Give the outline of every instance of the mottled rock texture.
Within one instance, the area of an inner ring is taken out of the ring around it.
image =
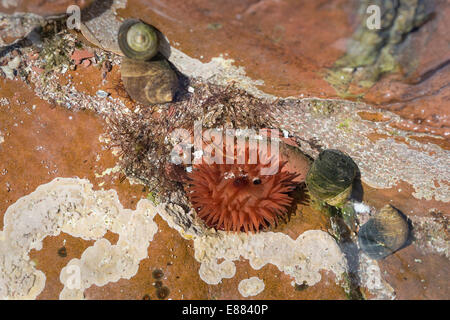
[[[378,57],[384,49],[384,58],[358,63],[352,53],[369,34],[364,29],[364,1],[174,1],[136,0],[129,1],[104,1],[99,11],[86,11],[90,18],[83,20],[82,33],[65,33],[44,44],[61,50],[70,58],[54,64],[43,64],[35,42],[23,48],[17,41],[30,33],[30,27],[45,24],[43,17],[26,15],[0,17],[0,172],[0,229],[5,232],[4,215],[20,198],[23,203],[40,185],[45,189],[56,177],[74,178],[76,186],[82,178],[93,185],[93,192],[117,193],[121,206],[135,213],[138,201],[152,205],[154,198],[147,186],[127,178],[120,166],[120,153],[107,139],[107,116],[112,112],[139,112],[140,106],[131,100],[121,86],[115,32],[121,18],[140,18],[156,26],[169,40],[172,50],[165,53],[177,68],[193,81],[194,96],[200,92],[195,84],[208,82],[224,86],[235,80],[238,87],[270,102],[276,126],[291,133],[289,139],[312,158],[323,148],[337,148],[350,154],[358,165],[362,182],[355,188],[352,201],[365,204],[369,210],[356,214],[361,224],[387,203],[399,208],[410,220],[413,235],[406,247],[378,262],[361,255],[354,243],[354,238],[329,211],[301,201],[290,219],[262,237],[233,236],[206,232],[192,216],[175,208],[159,207],[150,224],[158,227],[136,272],[131,278],[112,276],[89,286],[83,293],[86,299],[341,299],[353,298],[445,299],[450,296],[448,283],[450,274],[448,225],[450,192],[448,123],[449,109],[449,1],[375,1],[389,11],[391,22],[385,31],[371,33],[382,38],[385,46],[370,46],[368,57]],[[42,246],[29,250],[30,265],[45,275],[42,291],[25,293],[39,299],[58,299],[64,287],[60,280],[61,271],[74,259],[89,261],[89,252],[95,252],[95,241],[63,232],[43,239]],[[23,11],[45,16],[64,12],[70,1],[0,1],[0,12],[9,13]],[[74,37],[95,54],[86,64],[73,67],[70,57],[75,50]],[[115,249],[125,231],[114,229],[105,233],[98,245]],[[310,252],[313,247],[305,244],[316,238],[318,247],[327,243],[334,252],[327,257]],[[348,71],[351,77],[344,77],[345,83],[330,81],[330,72]],[[16,297],[9,282],[0,282],[0,295]],[[289,255],[273,255],[277,244],[288,250]],[[83,9],[98,8],[89,1],[77,1]],[[229,251],[221,252],[220,235]],[[388,68],[379,68],[379,63],[393,62]],[[168,109],[174,110],[184,102],[178,101]],[[266,251],[258,247],[268,241]],[[12,42],[19,46],[4,47]],[[407,4],[415,11],[405,10]]]

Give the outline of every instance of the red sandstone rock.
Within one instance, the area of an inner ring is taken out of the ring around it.
[[[91,61],[87,59],[86,59],[82,61],[81,64],[82,65],[85,67],[89,67],[91,65]]]
[[[94,57],[94,55],[91,51],[84,49],[86,50],[77,50],[79,49],[75,50],[71,56],[71,59],[74,60],[75,64],[81,64],[82,61],[86,59],[89,59]]]
[[[225,52],[243,66],[252,78],[265,80],[264,90],[281,96],[300,94],[334,97],[336,92],[320,77],[320,72],[331,66],[344,50],[337,42],[352,34],[351,20],[356,1],[319,2],[310,1],[286,2],[278,5],[273,1],[261,1],[256,4],[252,1],[223,2],[214,7],[207,1],[198,1],[195,6],[181,1],[130,1],[124,15],[151,19],[185,52],[204,61]],[[76,176],[89,179],[95,188],[116,189],[123,207],[135,207],[137,201],[147,195],[146,187],[139,185],[131,185],[126,181],[120,182],[119,173],[99,178],[94,175],[114,166],[118,160],[97,140],[103,132],[103,121],[91,112],[70,112],[60,107],[51,109],[49,104],[39,99],[21,82],[0,79],[0,96],[9,99],[13,108],[0,108],[1,131],[6,140],[0,145],[0,168],[2,172],[0,188],[0,228],[3,228],[3,215],[7,207],[39,186],[58,176]],[[335,284],[333,275],[323,273],[320,283],[300,291],[291,286],[292,279],[270,264],[256,271],[243,259],[236,264],[236,276],[217,285],[208,285],[199,278],[199,263],[195,260],[191,242],[184,239],[158,216],[156,221],[160,229],[149,247],[149,257],[141,262],[137,275],[129,280],[123,279],[102,287],[93,286],[85,292],[87,298],[140,299],[148,294],[154,299],[157,291],[152,283],[152,270],[158,268],[164,271],[164,285],[170,287],[169,299],[241,299],[237,287],[240,279],[257,276],[265,280],[266,288],[256,299],[343,299],[347,297],[341,286]],[[381,108],[393,110],[406,120],[415,122],[433,120],[434,114],[441,118],[426,127],[437,130],[445,129],[448,124],[448,90],[439,87],[448,82],[448,65],[424,77],[448,55],[439,43],[445,40],[446,15],[442,13],[436,21],[437,34],[413,35],[415,39],[430,42],[422,44],[423,49],[415,45],[420,63],[412,82],[393,76],[384,78],[367,93],[365,99]],[[448,298],[449,261],[441,256],[420,252],[413,244],[380,262],[383,277],[395,290],[398,298],[428,299],[433,298]],[[60,269],[73,258],[78,258],[92,242],[62,234],[57,237],[46,237],[42,251],[31,251],[31,258],[47,277],[46,287],[38,299],[56,299],[62,287],[59,278]],[[379,208],[390,202],[409,216],[431,217],[430,210],[434,208],[448,216],[448,209],[445,203],[433,200],[418,200],[412,197],[413,187],[401,181],[395,188],[379,190],[364,185],[364,201],[370,205]],[[315,229],[327,231],[331,228],[329,217],[307,205],[299,204],[296,213],[288,223],[279,226],[273,231],[285,233],[293,238],[308,230]],[[97,89],[102,89],[100,71],[95,68],[89,68],[80,73],[69,71],[74,77],[74,86],[83,93],[94,95]],[[107,77],[107,86],[118,88],[112,81],[120,78],[115,66]],[[365,120],[377,122],[390,120],[379,114],[365,114]],[[67,257],[61,258],[56,253],[66,239]],[[84,57],[79,50],[74,53],[77,65],[93,56]],[[43,1],[27,1],[24,9],[29,10]],[[291,155],[289,165],[304,165]],[[115,243],[117,236],[109,233],[104,237]],[[26,110],[34,103],[37,107],[30,115]],[[67,1],[52,2],[64,9]],[[437,143],[424,136],[424,142]],[[48,4],[43,3],[41,9],[48,10]],[[44,147],[45,152],[39,151],[36,146]],[[178,28],[183,22],[188,28]],[[37,73],[44,70],[33,68]],[[19,101],[28,101],[25,106]]]

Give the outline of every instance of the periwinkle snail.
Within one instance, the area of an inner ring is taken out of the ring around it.
[[[120,28],[118,35],[118,39],[119,45],[125,57],[122,61],[121,68],[121,78],[125,88],[132,99],[144,105],[172,102],[178,87],[178,76],[172,68],[166,58],[159,53],[159,32],[152,26],[135,19],[129,19],[124,22]]]
[[[337,206],[344,204],[351,194],[353,182],[357,172],[357,166],[349,156],[338,150],[328,149],[321,152],[317,158],[313,163],[306,177],[306,184],[310,193],[313,197],[330,205]]]
[[[178,80],[177,76],[166,60],[162,58],[157,60],[147,61],[132,60],[125,57],[122,61],[121,70],[121,75],[123,83],[130,97],[134,100],[145,105],[163,103],[172,101],[178,85]]]
[[[395,208],[390,205],[386,205],[373,217],[360,228],[358,235],[358,240],[360,247],[370,258],[378,260],[383,258],[393,253],[402,247],[406,242],[410,233],[409,225],[404,216]]]
[[[146,61],[152,58],[158,53],[159,41],[158,35],[156,29],[152,26],[135,19],[127,19],[121,26],[119,30],[118,39],[119,47],[125,56],[131,59]]]

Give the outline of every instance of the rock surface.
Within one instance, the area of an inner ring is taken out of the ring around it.
[[[28,203],[37,188],[60,192],[57,178],[69,178],[74,187],[87,186],[80,196],[88,209],[100,214],[101,210],[89,208],[91,194],[117,194],[117,201],[109,209],[122,206],[130,216],[139,212],[138,205],[156,208],[148,223],[156,228],[144,252],[139,251],[136,272],[131,275],[116,275],[113,267],[97,272],[96,280],[76,296],[91,299],[329,299],[367,298],[380,299],[447,299],[450,295],[448,283],[450,273],[448,223],[450,198],[448,120],[450,105],[448,94],[450,75],[448,42],[449,5],[447,1],[431,1],[422,10],[433,15],[413,32],[406,33],[395,56],[399,67],[376,80],[372,87],[360,86],[355,76],[345,92],[346,100],[337,99],[344,95],[326,76],[346,53],[361,23],[359,1],[229,1],[221,3],[178,1],[135,0],[114,2],[114,6],[84,22],[91,32],[76,35],[92,53],[92,63],[72,69],[70,59],[48,69],[44,69],[35,47],[22,48],[17,52],[0,48],[1,67],[18,58],[0,79],[0,259],[6,260],[4,245],[13,239],[6,222],[24,212],[13,211],[17,203]],[[119,165],[120,155],[107,139],[107,116],[114,111],[140,110],[121,87],[114,28],[100,28],[106,24],[117,26],[124,17],[141,18],[153,24],[167,36],[173,48],[167,54],[174,65],[187,76],[222,85],[233,81],[249,92],[272,103],[277,126],[289,133],[292,144],[298,144],[304,152],[314,158],[322,148],[337,148],[350,154],[359,166],[362,183],[354,192],[352,201],[360,224],[388,203],[401,210],[410,220],[414,236],[405,248],[380,261],[374,261],[360,253],[353,243],[351,234],[336,233],[338,221],[326,211],[300,202],[290,220],[269,232],[255,236],[237,236],[204,232],[190,215],[183,215],[174,207],[157,206],[148,187],[126,177]],[[31,261],[22,271],[23,280],[33,269],[42,287],[20,294],[20,289],[5,270],[0,270],[0,280],[9,279],[6,286],[0,286],[0,297],[58,299],[63,291],[61,273],[71,263],[85,261],[85,267],[95,260],[97,246],[113,251],[125,244],[133,250],[143,249],[131,242],[122,244],[131,233],[113,227],[100,236],[86,237],[68,228],[57,234],[49,234],[45,222],[30,220],[42,233],[42,246],[27,248]],[[22,11],[43,15],[65,12],[68,1],[60,1],[51,8],[40,1],[1,1],[1,11],[7,13]],[[28,28],[14,36],[0,24],[1,47],[28,34]],[[19,17],[41,24],[44,19],[26,15]],[[324,252],[320,245],[325,245],[333,251],[325,256],[310,251]],[[290,254],[274,254],[278,245]],[[68,45],[68,58],[78,50]],[[90,1],[79,1],[82,8],[89,8]],[[15,18],[5,14],[0,22]],[[71,41],[75,34],[68,34],[64,41]],[[414,66],[408,65],[409,57],[414,57]],[[291,96],[296,98],[274,100]]]

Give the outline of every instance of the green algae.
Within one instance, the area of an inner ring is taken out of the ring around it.
[[[155,192],[149,192],[147,196],[147,199],[151,201],[153,204],[158,205],[159,203],[158,199],[157,198],[157,194],[156,196]]]
[[[39,54],[42,64],[41,66],[44,70],[46,75],[52,72],[59,72],[64,69],[69,67],[71,63],[71,54],[75,48],[79,48],[83,45],[78,41],[72,41],[66,28],[65,19],[58,19],[54,20],[48,20],[45,26],[40,29],[39,33],[42,43]]]
[[[224,26],[220,23],[211,23],[207,25],[207,29],[212,30],[218,30],[222,28]]]
[[[337,109],[338,111],[337,104],[337,103],[331,100],[315,99],[314,99],[309,102],[310,103],[311,111],[316,114],[321,115],[329,115],[333,114]]]
[[[43,68],[46,73],[49,73],[62,68],[70,65],[71,60],[70,56],[71,48],[67,43],[67,41],[60,35],[56,35],[49,39],[45,39],[43,48],[40,53],[40,57],[43,61]]]
[[[350,128],[352,120],[353,119],[347,118],[345,119],[336,126],[340,129],[342,129],[346,131],[351,131]]]
[[[336,61],[334,67],[325,75],[325,79],[332,85],[340,96],[346,98],[363,96],[351,92],[351,88],[355,86],[364,89],[372,87],[383,75],[400,71],[409,72],[416,68],[416,63],[412,62],[401,63],[402,44],[406,41],[408,34],[417,29],[429,20],[432,15],[427,8],[424,0],[364,0],[360,6],[359,15],[361,22],[349,43],[346,54]],[[381,28],[370,30],[366,24],[367,15],[366,8],[370,5],[378,5],[381,10]]]

